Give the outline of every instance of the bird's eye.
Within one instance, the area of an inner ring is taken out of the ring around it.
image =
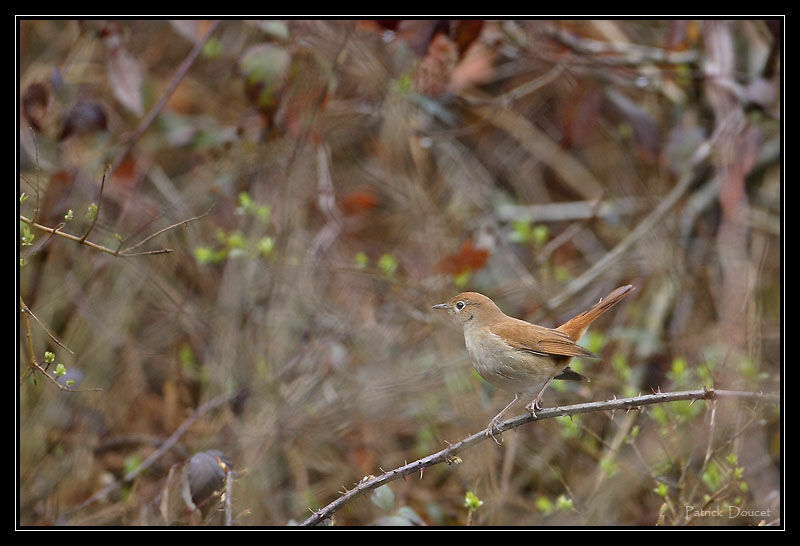
[[[461,310],[465,307],[465,303],[462,301],[458,301],[455,306],[457,310]]]

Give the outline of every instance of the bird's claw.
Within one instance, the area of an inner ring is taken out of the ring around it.
[[[534,419],[537,419],[536,410],[538,409],[542,409],[542,408],[539,404],[539,400],[532,402],[526,406],[526,408]]]
[[[486,435],[492,438],[497,445],[500,446],[502,445],[502,440],[500,441],[499,442],[493,433],[493,430],[497,424],[497,422],[493,420],[489,424],[486,430]]]

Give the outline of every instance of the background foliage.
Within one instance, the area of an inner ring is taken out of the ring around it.
[[[196,512],[177,494],[167,497],[176,474],[194,454],[216,449],[235,471],[230,501],[234,525],[277,525],[301,521],[364,476],[399,466],[480,429],[509,400],[472,372],[460,333],[430,307],[465,289],[484,292],[509,314],[554,327],[624,283],[637,290],[593,327],[582,343],[603,358],[574,364],[593,381],[585,385],[554,384],[543,405],[574,403],[660,390],[714,387],[778,392],[780,379],[781,21],[224,21],[214,29],[209,21],[19,21],[19,27],[20,215],[79,237],[98,216],[89,240],[115,250],[212,208],[208,215],[153,238],[141,250],[173,249],[171,253],[121,258],[20,223],[19,295],[38,320],[32,324],[34,356],[70,393],[31,370],[23,328],[19,346],[19,521],[22,525],[221,524],[217,496]],[[715,405],[675,403],[624,414],[592,414],[537,423],[505,435],[502,449],[488,441],[415,479],[398,480],[336,513],[335,524],[522,525],[726,525],[780,524],[780,414],[777,407],[722,400]],[[140,464],[202,404],[223,394],[231,397],[193,422],[177,444],[139,475],[85,507],[81,503]],[[202,52],[177,81],[180,66],[196,45]],[[112,166],[101,201],[97,197],[106,163]],[[721,510],[721,515],[694,514],[687,509]],[[142,121],[169,96],[151,123]],[[56,344],[39,322],[75,354]],[[603,262],[622,243],[625,251]]]

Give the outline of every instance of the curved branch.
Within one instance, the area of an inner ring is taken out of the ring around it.
[[[517,416],[501,423],[494,429],[495,434],[518,427],[529,422],[569,415],[602,411],[632,410],[647,405],[686,400],[713,400],[723,398],[740,398],[759,401],[776,402],[780,399],[777,395],[738,391],[706,389],[665,393],[658,392],[640,396],[579,404],[538,410],[535,418],[528,414]],[[314,511],[312,515],[300,524],[302,526],[315,526],[360,496],[380,486],[405,476],[422,471],[426,468],[442,462],[450,463],[455,454],[489,438],[484,429],[438,452],[386,472],[378,476],[368,476],[363,479],[350,490],[320,510]]]

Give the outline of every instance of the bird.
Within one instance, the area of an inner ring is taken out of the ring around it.
[[[446,302],[434,305],[434,309],[445,310],[449,316],[463,326],[466,347],[474,368],[484,380],[503,390],[514,393],[514,399],[490,421],[485,433],[498,443],[493,432],[503,414],[522,397],[535,394],[535,399],[525,407],[534,418],[544,392],[554,379],[584,381],[589,379],[568,367],[573,357],[599,358],[594,353],[577,344],[591,323],[630,293],[634,287],[629,284],[616,289],[589,309],[554,329],[534,324],[508,316],[488,297],[476,292],[463,292],[451,298]]]

